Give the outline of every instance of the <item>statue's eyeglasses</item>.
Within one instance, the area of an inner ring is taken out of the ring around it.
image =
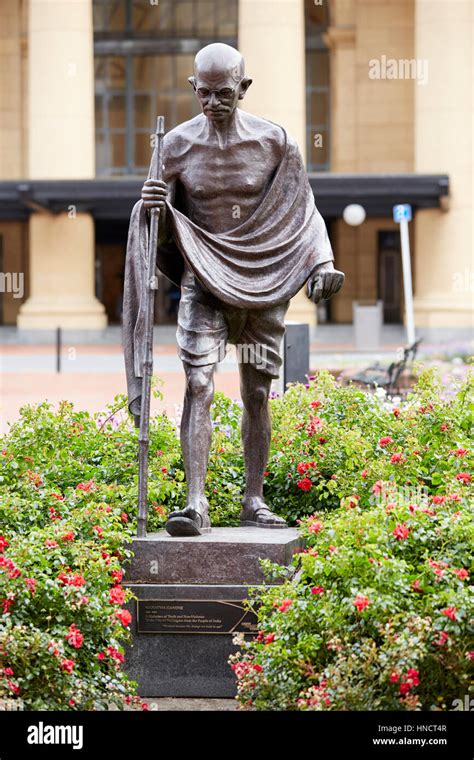
[[[231,98],[235,93],[235,89],[229,88],[223,88],[219,90],[210,90],[206,88],[201,87],[197,89],[198,95],[203,98],[209,98],[213,92],[218,98],[225,99]]]

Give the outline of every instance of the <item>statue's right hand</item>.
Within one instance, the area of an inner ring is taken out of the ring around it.
[[[144,204],[147,209],[157,208],[161,209],[164,207],[166,198],[168,194],[167,184],[161,180],[147,179],[142,188],[141,196]]]

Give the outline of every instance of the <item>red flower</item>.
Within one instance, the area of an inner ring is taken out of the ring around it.
[[[307,492],[311,489],[312,485],[312,481],[307,477],[306,477],[301,480],[297,480],[297,485],[302,491]]]
[[[60,664],[61,669],[68,673],[72,673],[73,669],[74,669],[75,661],[71,659],[63,659]]]
[[[141,710],[144,711],[148,711],[149,709],[149,707],[147,703],[143,702],[141,704]]]
[[[440,425],[440,431],[444,432],[445,431],[449,428],[448,424],[444,423]]]
[[[61,572],[58,576],[58,580],[62,582],[65,585],[69,585],[79,587],[86,584],[86,580],[82,575],[78,574],[68,574]]]
[[[417,592],[420,593],[424,593],[424,592],[420,585],[420,580],[418,579],[416,579],[411,585],[412,590]]]
[[[269,644],[273,642],[275,638],[275,633],[271,632],[272,633],[267,634],[264,639],[265,644]]]
[[[56,499],[58,501],[64,501],[64,499],[65,497],[58,493],[51,493],[51,497]]]
[[[70,531],[68,532],[62,536],[61,535],[61,540],[64,541],[73,541],[75,536],[74,532],[72,531]]]
[[[453,570],[454,574],[461,580],[465,580],[469,578],[469,574],[467,570],[463,568],[457,570]]]
[[[125,591],[120,586],[116,586],[109,590],[109,599],[111,604],[117,604],[122,605],[125,601]]]
[[[405,523],[399,523],[393,531],[393,534],[397,540],[403,540],[409,537],[410,530],[406,525]]]
[[[449,639],[449,634],[445,631],[440,631],[440,634],[438,639],[433,642],[436,646],[442,646],[446,644]]]
[[[456,479],[464,484],[468,484],[471,480],[471,476],[467,473],[463,472],[461,472],[456,475]]]
[[[406,682],[402,682],[404,683],[401,683],[399,688],[400,694],[405,695],[410,691],[412,687],[410,683]]]
[[[128,515],[126,512],[122,512],[120,516],[121,520],[123,523],[127,523],[129,519]]]
[[[442,614],[450,619],[450,620],[455,621],[457,620],[456,611],[457,613],[457,609],[455,606],[451,606],[446,608],[441,611]]]
[[[120,569],[116,570],[112,570],[111,575],[113,579],[117,584],[121,582],[123,578],[123,571]]]
[[[99,661],[103,661],[104,660],[106,656],[105,652],[102,651],[98,653],[97,654],[96,656]]]
[[[392,411],[394,416],[397,418],[398,418],[400,414],[400,410],[398,408],[394,408]]]
[[[413,686],[418,686],[419,684],[419,672],[415,669],[412,668],[407,671],[406,678],[409,683]]]
[[[259,664],[255,664],[254,663],[253,668],[256,672],[261,672],[263,671],[263,667]]]
[[[30,592],[34,595],[36,590],[36,580],[33,578],[25,578],[25,583]]]
[[[393,463],[398,463],[405,460],[405,458],[403,454],[401,453],[394,453],[391,457],[390,462]]]
[[[328,440],[324,437],[320,437],[319,436],[318,441],[321,445],[324,445],[327,441]],[[323,456],[322,453],[321,456]]]
[[[92,478],[91,480],[83,483],[79,483],[76,487],[76,489],[86,492],[90,491],[94,486],[94,479]]]
[[[322,403],[320,400],[313,400],[310,405],[312,409],[316,409],[320,407]]]
[[[3,552],[9,545],[9,543],[3,535],[1,535],[0,538],[0,553],[4,553]]]
[[[92,529],[97,535],[98,537],[102,537],[104,531],[102,527],[98,525],[94,525]]]
[[[390,676],[390,680],[392,683],[396,683],[398,682],[400,677],[398,673],[395,671],[393,671]]]
[[[161,467],[161,471],[163,474],[167,474],[168,472],[167,468],[165,467]]]
[[[443,504],[446,502],[446,496],[442,495],[434,495],[432,499],[433,503],[438,505]]]
[[[14,676],[14,672],[12,668],[8,667],[7,667],[3,669],[3,674],[6,676]]]
[[[281,612],[285,612],[293,603],[293,600],[290,598],[285,598],[277,609]]]
[[[379,444],[381,447],[385,447],[392,443],[393,441],[393,439],[389,436],[384,436],[379,439]]]
[[[353,604],[357,609],[360,613],[361,612],[369,606],[370,602],[367,596],[361,594],[357,594],[356,598],[353,600]]]
[[[364,469],[361,473],[361,477],[364,478],[366,478],[368,475],[368,469]]]
[[[452,452],[456,455],[454,456],[461,458],[465,456],[469,453],[468,449],[463,448],[459,448]]]
[[[316,586],[311,589],[311,593],[315,595],[319,595],[324,593],[325,589],[324,588],[320,586]]]
[[[118,618],[124,627],[126,627],[131,624],[132,616],[131,614],[128,610],[124,609],[120,609],[115,612],[116,617]]]
[[[123,663],[125,659],[124,655],[118,650],[111,646],[108,646],[107,651],[111,658],[117,663]]]
[[[77,649],[81,649],[84,639],[84,637],[80,630],[74,625],[76,624],[71,624],[69,628],[69,632],[64,636],[71,646]]]
[[[20,693],[21,689],[19,685],[14,683],[10,680],[7,680],[7,684],[8,688],[12,691],[13,694],[17,695]]]
[[[74,706],[76,704],[75,700],[71,698],[68,702],[68,703],[70,706]]]

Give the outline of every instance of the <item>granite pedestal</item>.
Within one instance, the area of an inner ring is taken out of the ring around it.
[[[247,599],[248,587],[262,585],[265,581],[259,558],[269,559],[280,565],[290,565],[293,554],[303,549],[296,529],[264,529],[248,527],[243,528],[213,528],[211,533],[203,536],[183,538],[170,537],[164,530],[132,541],[134,557],[126,573],[125,584],[131,588],[137,598],[128,605],[133,617],[131,627],[133,640],[126,657],[127,672],[138,684],[139,694],[144,697],[203,697],[222,698],[235,696],[235,680],[227,659],[237,648],[231,641],[236,630],[251,636],[255,630],[255,619],[242,608],[242,600]]]

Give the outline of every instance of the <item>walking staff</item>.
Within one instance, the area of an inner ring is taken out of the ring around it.
[[[148,498],[148,461],[151,382],[153,371],[153,336],[155,295],[158,285],[155,273],[160,211],[160,208],[151,208],[150,213],[150,224],[147,263],[147,276],[144,283],[144,309],[145,313],[144,334],[145,349],[143,367],[139,437],[139,470],[138,493],[138,518],[137,533],[138,537],[146,537]],[[156,133],[156,149],[153,154],[150,179],[162,180],[163,170],[163,153],[164,117],[158,115]]]

